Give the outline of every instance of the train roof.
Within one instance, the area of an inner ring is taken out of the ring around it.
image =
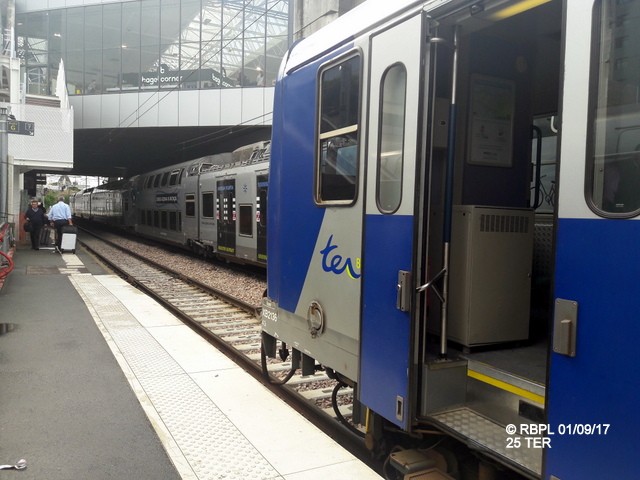
[[[232,161],[232,153],[222,153],[203,157],[191,162],[188,167],[186,172],[187,176],[197,175],[210,170],[215,167],[227,164]]]
[[[293,46],[286,63],[286,72],[292,71],[306,63],[322,56],[327,52],[352,41],[365,31],[382,22],[391,16],[400,13],[425,2],[417,0],[368,0]],[[449,3],[453,0],[434,0],[428,3],[436,5]]]
[[[209,169],[201,169],[201,173],[210,172],[217,172],[223,170],[255,165],[268,162],[270,159],[270,141],[262,141],[242,147],[233,151],[230,162],[223,164],[212,165]]]
[[[133,182],[139,176],[134,176],[129,178],[125,178],[102,184],[90,189],[94,192],[104,191],[119,190],[126,189],[131,187]]]

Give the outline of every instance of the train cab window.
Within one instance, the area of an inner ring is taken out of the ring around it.
[[[202,193],[202,214],[203,218],[214,218],[214,211],[215,213],[214,204],[214,193]]]
[[[603,216],[616,217],[632,217],[640,214],[640,127],[637,121],[640,110],[640,102],[637,93],[637,66],[640,61],[639,51],[633,42],[616,42],[616,39],[635,34],[640,28],[640,19],[637,15],[625,16],[630,7],[626,2],[602,0],[596,3],[596,9],[600,9],[599,15],[593,15],[597,22],[596,29],[594,55],[597,65],[592,71],[593,83],[597,85],[591,101],[591,121],[588,160],[589,173],[588,177],[591,205],[595,212]],[[616,20],[625,15],[624,23]]]
[[[250,204],[246,205],[239,205],[239,233],[241,236],[252,237],[253,235],[253,206]]]
[[[361,61],[359,56],[353,56],[322,71],[320,76],[319,99],[320,129],[318,133],[315,200],[319,204],[351,204],[356,199],[358,166],[357,162],[358,146],[358,124],[360,104],[360,86],[361,82],[360,65]]]
[[[401,197],[402,173],[404,156],[403,147],[405,116],[406,84],[407,76],[405,66],[397,64],[391,67],[383,74],[381,91],[380,108],[378,153],[377,160],[378,164],[377,173],[377,204],[380,211],[384,213],[392,213],[400,207]]]
[[[186,194],[185,197],[185,215],[188,217],[194,217],[195,215],[195,194]]]

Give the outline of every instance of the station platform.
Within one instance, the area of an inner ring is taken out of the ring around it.
[[[28,467],[23,470],[0,470],[0,479],[184,479],[301,480],[352,479],[365,480],[382,478],[287,405],[237,365],[152,300],[120,278],[108,272],[82,249],[60,255],[51,249],[32,250],[20,245],[13,255],[15,266],[0,290],[0,428],[0,464],[14,464],[24,458]]]

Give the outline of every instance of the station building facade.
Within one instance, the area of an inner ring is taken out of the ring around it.
[[[27,175],[32,181],[35,172],[68,172],[86,175],[127,176],[167,164],[229,149],[245,141],[240,137],[234,142],[233,137],[240,132],[250,139],[252,131],[268,134],[273,106],[273,87],[283,55],[296,39],[307,36],[365,0],[1,0],[3,57],[11,80],[0,85],[7,88],[6,102],[25,120],[38,119],[35,137],[11,139],[26,146],[26,155],[18,154],[13,165],[10,198],[14,218],[18,218],[20,206],[24,200]],[[47,150],[59,145],[63,141],[62,151],[47,159]],[[45,116],[52,129],[44,136]],[[52,108],[48,111],[38,110],[41,104]]]
[[[137,138],[130,129],[147,128],[145,134],[159,150],[171,151],[177,144],[161,147],[164,140],[173,138],[177,142],[214,133],[230,126],[241,126],[248,130],[255,126],[270,127],[273,98],[273,85],[283,55],[291,43],[290,0],[138,0],[118,2],[97,0],[16,0],[15,33],[17,56],[21,59],[27,94],[54,95],[61,59],[66,73],[66,86],[74,114],[75,138],[74,167],[92,175],[109,166],[113,158],[117,156],[121,171],[137,173],[126,155],[142,158],[146,153],[135,148]],[[113,149],[113,140],[105,152],[96,152],[104,135],[126,140],[129,148]],[[180,160],[201,156],[207,147],[209,153],[216,153],[214,145],[182,153]],[[169,155],[158,160],[165,163],[173,161]],[[119,172],[111,171],[100,174],[115,175]]]
[[[67,87],[70,95],[117,94],[121,93],[186,90],[270,85],[275,78],[282,56],[290,43],[289,0],[154,0],[111,2],[96,0],[66,1],[63,8],[51,8],[55,4],[63,3],[46,0],[18,0],[16,18],[16,48],[18,56],[23,60],[28,93],[48,95],[55,92],[54,84],[60,59],[64,59]]]

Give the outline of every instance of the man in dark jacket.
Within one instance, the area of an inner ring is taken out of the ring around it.
[[[31,224],[32,228],[30,232],[30,237],[32,246],[31,248],[35,250],[39,250],[40,238],[41,231],[44,225],[47,223],[46,212],[44,208],[40,206],[37,200],[33,200],[30,207],[26,211],[24,216],[25,220]]]

